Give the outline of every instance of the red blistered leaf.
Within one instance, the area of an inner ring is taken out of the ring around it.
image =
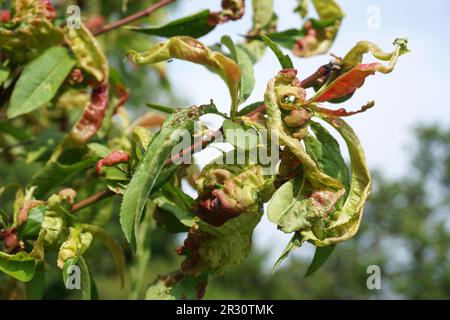
[[[105,83],[92,90],[91,96],[91,100],[85,109],[83,114],[81,118],[75,126],[71,132],[71,136],[74,141],[78,143],[83,143],[89,140],[100,128],[102,124],[108,105],[109,83]]]
[[[324,102],[342,97],[352,93],[362,86],[368,76],[373,75],[382,64],[378,63],[372,63],[368,64],[360,64],[352,69],[348,72],[340,76],[329,85],[321,94],[316,96],[309,101],[311,102]]]
[[[0,13],[0,23],[6,23],[11,19],[11,15],[10,10],[1,10]]]
[[[106,157],[102,159],[97,162],[96,170],[99,175],[102,175],[103,167],[104,165],[108,166],[112,166],[116,164],[123,163],[127,163],[130,159],[130,157],[128,153],[120,151],[113,151]]]

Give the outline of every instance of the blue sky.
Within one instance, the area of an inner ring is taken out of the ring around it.
[[[400,177],[408,174],[408,149],[414,148],[412,136],[415,124],[436,123],[450,125],[450,115],[447,97],[450,86],[450,1],[444,0],[415,1],[399,0],[368,1],[364,0],[339,0],[346,14],[341,30],[331,51],[337,55],[343,56],[359,40],[368,40],[377,43],[386,51],[393,50],[392,42],[397,37],[408,37],[411,53],[402,57],[393,73],[386,75],[378,74],[368,79],[364,87],[358,91],[353,98],[342,106],[349,109],[357,108],[369,100],[376,100],[376,106],[367,112],[347,119],[358,134],[365,149],[367,159],[371,169],[379,169],[389,177]],[[169,64],[169,75],[172,83],[179,96],[184,98],[191,104],[207,103],[212,97],[222,111],[228,111],[229,101],[226,87],[219,78],[200,67],[185,62],[175,61]],[[255,67],[257,85],[248,102],[261,100],[268,80],[277,73],[279,66],[273,55],[268,51],[265,56]],[[281,251],[289,236],[282,235],[265,219],[258,229],[255,243],[260,246],[272,248],[275,254]],[[238,35],[245,34],[251,25],[251,14],[247,14],[244,19],[218,27],[215,31],[200,40],[209,45],[218,41],[223,34],[230,34],[237,41],[241,41]],[[275,0],[276,11],[279,16],[279,30],[301,26],[301,18],[292,10],[296,5],[296,0]],[[183,0],[169,18],[181,17],[205,8],[218,9],[221,1]],[[312,73],[321,65],[329,61],[330,57],[326,55],[305,59],[293,59],[300,78]],[[370,17],[369,9],[374,7],[380,10],[380,29],[367,28],[367,22]]]

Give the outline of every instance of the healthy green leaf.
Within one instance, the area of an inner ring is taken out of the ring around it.
[[[83,229],[93,234],[94,238],[98,238],[100,240],[106,245],[113,257],[116,268],[121,280],[122,289],[125,283],[125,259],[122,247],[117,243],[115,239],[110,236],[106,231],[99,227],[94,225],[90,225],[84,224]]]
[[[26,252],[20,252],[13,255],[7,254],[1,251],[0,252],[0,270],[10,276],[20,281],[25,282],[30,281],[34,277],[35,269],[35,259]]]
[[[180,134],[185,134],[185,130],[189,130],[193,129],[193,120],[203,114],[205,110],[201,108],[196,107],[194,108],[177,111],[170,115],[159,131],[152,140],[146,151],[143,159],[139,164],[125,192],[122,203],[120,213],[120,222],[126,238],[135,252],[136,248],[136,238],[137,228],[144,208],[148,198],[164,166],[165,161],[169,158],[173,148],[180,139]]]
[[[216,25],[209,23],[210,10],[204,10],[197,13],[180,19],[174,20],[167,24],[159,27],[129,27],[130,30],[152,35],[170,38],[176,36],[190,36],[194,38],[198,38],[209,33],[210,32],[215,29]]]
[[[314,273],[323,266],[323,265],[331,255],[333,252],[335,248],[335,246],[330,246],[326,247],[316,247],[316,249],[314,257],[311,263],[306,272],[305,277],[307,277],[313,274]]]
[[[294,68],[292,61],[289,55],[285,55],[279,47],[268,37],[264,35],[261,35],[262,40],[265,42],[276,56],[279,61],[282,68],[283,69],[290,69]]]
[[[36,266],[35,270],[35,274],[33,278],[33,279],[28,282],[26,282],[26,294],[27,300],[41,300],[43,296],[45,287],[45,268],[44,263],[40,263]]]
[[[37,189],[35,195],[37,198],[41,198],[45,194],[61,185],[75,174],[83,170],[96,164],[96,158],[88,158],[79,162],[72,164],[67,165],[49,161],[45,166],[34,175],[30,183],[30,186],[37,186]]]
[[[85,300],[97,300],[98,298],[98,294],[96,285],[91,273],[91,272],[86,262],[83,257],[79,257],[78,264],[80,268],[81,274],[81,287],[82,299]]]
[[[7,111],[7,115],[10,119],[35,110],[41,107],[52,99],[67,76],[75,64],[75,62],[70,56],[66,48],[60,47],[54,47],[49,49],[26,66],[16,85],[12,94],[10,104]]]
[[[255,79],[253,69],[253,63],[251,59],[246,50],[239,46],[235,46],[232,40],[229,36],[223,36],[221,41],[229,50],[234,61],[237,62],[241,70],[241,76],[239,93],[240,103],[245,102],[250,96],[255,86]]]
[[[194,224],[192,209],[194,203],[192,198],[191,198],[180,189],[167,182],[159,191],[152,194],[151,197],[152,201],[159,209],[154,216],[158,226],[172,233],[185,232],[189,230]]]

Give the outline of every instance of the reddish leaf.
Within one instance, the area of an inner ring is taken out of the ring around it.
[[[89,140],[100,128],[102,124],[108,105],[109,83],[104,83],[99,86],[92,91],[91,96],[91,100],[85,109],[82,116],[78,122],[72,130],[71,136],[74,141],[78,143],[83,143]]]
[[[380,66],[384,66],[380,63],[372,63],[368,64],[360,64],[352,69],[348,72],[340,76],[329,85],[321,94],[316,96],[309,101],[311,102],[323,102],[342,97],[352,93],[363,85],[367,77],[374,74],[378,70]]]

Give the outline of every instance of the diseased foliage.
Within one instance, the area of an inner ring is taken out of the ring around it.
[[[249,8],[244,0],[222,0],[220,12],[206,10],[159,26],[128,26],[120,32],[106,26],[103,16],[91,15],[75,29],[55,17],[66,9],[65,0],[55,6],[48,0],[15,0],[3,10],[0,25],[0,137],[2,162],[25,161],[36,169],[28,181],[0,182],[0,196],[5,193],[11,201],[0,202],[0,271],[17,280],[28,283],[29,295],[39,299],[43,292],[44,261],[56,264],[61,270],[66,286],[72,266],[78,265],[82,273],[82,297],[89,300],[98,297],[87,254],[97,238],[111,251],[123,287],[126,271],[124,249],[133,254],[132,298],[139,297],[144,272],[150,258],[150,241],[157,227],[170,234],[183,233],[186,240],[175,252],[184,257],[180,270],[158,277],[148,289],[146,299],[203,298],[209,276],[221,275],[244,262],[251,250],[253,232],[264,214],[263,204],[268,204],[267,214],[274,227],[293,236],[275,266],[306,241],[318,248],[306,275],[311,275],[322,266],[338,244],[353,237],[358,232],[371,186],[371,178],[360,141],[350,125],[341,118],[373,108],[373,101],[355,111],[325,108],[321,103],[344,103],[364,84],[365,78],[377,72],[386,74],[393,70],[399,57],[408,52],[406,39],[395,39],[393,52],[385,53],[372,42],[361,41],[342,58],[337,57],[304,80],[297,78],[296,64],[278,45],[303,58],[329,52],[345,15],[335,0],[312,0],[318,19],[310,18],[308,1],[299,1],[298,11],[305,20],[303,28],[278,31],[272,0],[252,0],[253,27],[241,42],[235,42],[227,35],[209,47],[198,39],[224,24],[241,19]],[[153,103],[146,104],[161,113],[127,111],[136,99],[146,99],[149,83],[136,83],[131,74],[152,68],[158,95],[169,96],[164,64],[174,58],[201,65],[221,78],[227,85],[231,102],[229,112],[220,112],[213,102],[188,108],[168,107]],[[235,148],[202,168],[195,163],[179,161],[191,158],[223,133],[224,141]],[[263,55],[267,46],[279,60],[282,69],[271,79],[255,79],[254,66]],[[205,125],[198,126],[197,120],[208,113],[224,117],[222,128],[214,133]],[[128,46],[119,51],[108,48],[115,42],[102,40],[100,35],[108,31],[113,38],[128,31]],[[119,221],[126,246],[121,246],[103,226],[107,220]],[[281,155],[277,166],[270,171],[261,157],[251,158],[250,153],[268,151]],[[242,107],[252,94],[256,81],[267,81],[267,90],[257,101]],[[112,215],[114,203],[92,210],[92,206],[109,196],[120,199],[119,219]],[[346,164],[338,143],[326,127],[334,130],[344,139],[351,162]],[[381,62],[362,64],[363,55],[369,52]],[[198,193],[195,199],[188,195],[184,181]],[[228,158],[243,155],[243,162],[228,163]],[[165,41],[156,44],[150,36],[166,37]],[[56,253],[56,261],[48,261],[47,252]],[[185,138],[195,142],[179,148]],[[313,97],[307,97],[307,88],[314,88]],[[262,139],[269,132],[270,138]]]

